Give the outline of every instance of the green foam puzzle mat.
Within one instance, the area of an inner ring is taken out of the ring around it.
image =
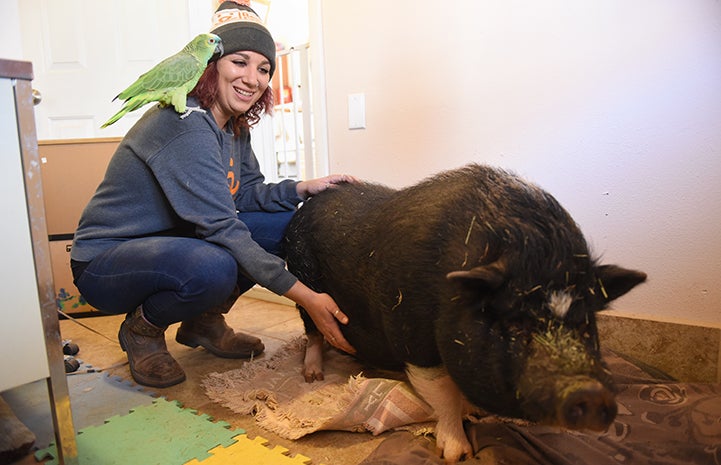
[[[134,408],[128,414],[107,419],[104,424],[90,427],[80,430],[77,436],[77,442],[79,465],[97,465],[144,464],[181,465],[194,459],[203,460],[211,455],[208,451],[219,446],[227,447],[236,442],[235,436],[245,433],[242,429],[231,430],[229,424],[221,421],[215,422],[205,414],[198,415],[196,410],[182,408],[178,402],[161,399],[154,399],[152,404]],[[54,444],[35,453],[36,460],[51,459],[46,465],[57,465],[57,451]]]

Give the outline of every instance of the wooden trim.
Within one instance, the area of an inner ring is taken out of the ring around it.
[[[245,297],[252,298],[257,300],[261,300],[274,303],[281,304],[293,307],[295,306],[295,303],[289,299],[283,296],[279,296],[268,290],[258,285],[256,285],[245,293],[242,295]]]
[[[20,79],[15,87],[17,119],[24,179],[39,298],[41,316],[49,369],[49,377],[47,383],[56,443],[57,460],[62,465],[78,465],[79,461],[63,354],[59,349],[62,345],[56,303],[42,190],[42,182],[32,99],[32,83],[28,80]]]
[[[104,138],[88,138],[66,139],[59,139],[39,140],[37,144],[43,146],[46,145],[58,145],[81,144],[106,143],[119,143],[122,139],[122,137],[108,137]]]
[[[32,62],[0,59],[0,77],[5,78],[16,79],[31,80],[34,78],[33,73]]]

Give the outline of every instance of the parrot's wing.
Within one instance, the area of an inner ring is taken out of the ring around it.
[[[206,63],[201,62],[191,54],[183,51],[164,60],[149,71],[139,77],[136,81],[123,91],[116,98],[126,100],[144,93],[165,90],[169,91],[179,87],[183,87],[189,82],[198,79],[206,67]],[[162,102],[161,103],[167,104],[170,102]]]

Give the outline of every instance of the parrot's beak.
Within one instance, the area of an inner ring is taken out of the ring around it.
[[[223,55],[224,51],[222,41],[219,41],[216,46],[215,49],[214,53],[217,54],[218,54],[219,57]]]

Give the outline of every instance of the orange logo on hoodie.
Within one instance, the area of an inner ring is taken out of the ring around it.
[[[230,168],[228,172],[228,181],[230,192],[233,196],[238,192],[239,186],[239,181],[235,179],[235,174],[233,170],[234,162],[233,157],[230,160]]]

